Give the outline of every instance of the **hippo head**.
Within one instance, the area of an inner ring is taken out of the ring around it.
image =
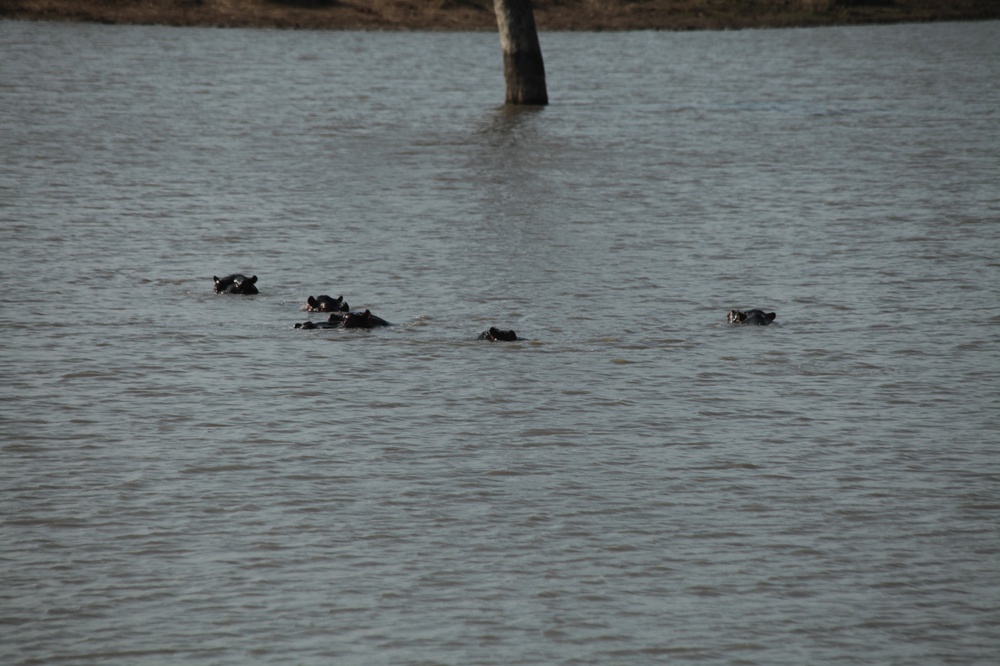
[[[327,295],[321,295],[316,297],[309,296],[307,300],[307,310],[314,312],[349,312],[349,305],[343,300],[343,295],[339,296],[335,299]]]
[[[390,322],[372,314],[367,308],[363,313],[349,312],[342,315],[341,324],[344,328],[360,328],[369,329],[384,326],[388,326]]]
[[[776,313],[772,312],[766,313],[758,309],[749,310],[745,312],[733,309],[727,315],[727,323],[734,324],[761,325],[767,325],[776,319]]]
[[[491,327],[490,329],[480,334],[479,339],[494,341],[516,341],[517,337],[515,331],[511,330],[501,330],[495,327]]]
[[[257,276],[247,277],[241,274],[234,274],[221,278],[213,275],[216,293],[223,293],[247,295],[254,295],[259,293],[255,285],[257,281]]]

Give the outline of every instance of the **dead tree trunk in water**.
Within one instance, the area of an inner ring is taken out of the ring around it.
[[[544,105],[548,102],[543,61],[533,14],[532,0],[494,0],[494,4],[503,55],[503,59],[506,88],[506,103],[520,105]]]

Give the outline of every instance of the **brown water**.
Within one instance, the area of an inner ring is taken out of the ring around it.
[[[0,47],[0,662],[7,664],[618,664],[991,663],[1000,649],[1000,89],[1000,23],[685,34],[543,34],[552,105],[542,110],[505,110],[495,34],[378,34],[176,29],[1,22]],[[306,296],[338,293],[397,324],[376,332],[295,330]],[[258,297],[215,296],[211,277],[237,271],[259,275]],[[771,327],[730,328],[724,316],[734,306],[777,311]],[[495,345],[474,338],[491,325],[515,329],[522,341]]]

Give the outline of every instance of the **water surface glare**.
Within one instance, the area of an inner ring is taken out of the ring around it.
[[[496,34],[327,33],[45,24],[0,21],[0,662],[7,664],[860,664],[992,664],[1000,650],[1000,49],[998,22],[707,33],[542,34],[551,103],[545,109],[507,110]],[[307,295],[340,295],[396,324],[377,331],[296,330]],[[212,275],[257,274],[258,296],[215,296]],[[730,328],[725,312],[738,306],[778,312],[773,326]],[[476,341],[490,325],[517,330],[518,343]]]

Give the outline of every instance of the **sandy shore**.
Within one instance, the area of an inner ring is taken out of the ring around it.
[[[0,0],[0,18],[9,19],[225,27],[267,27],[309,29],[495,31],[496,26],[492,0]],[[534,0],[536,21],[541,31],[730,29],[854,24],[1000,19],[1000,3],[996,0],[956,0],[952,2],[921,0],[691,0]]]

